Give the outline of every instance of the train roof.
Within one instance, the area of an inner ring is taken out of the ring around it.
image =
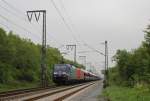
[[[65,65],[70,67],[74,67],[81,70],[87,74],[94,76],[100,77],[99,76],[93,73],[81,68],[77,68],[77,67],[71,64],[54,64],[57,65]]]

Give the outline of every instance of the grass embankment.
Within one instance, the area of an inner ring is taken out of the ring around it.
[[[16,83],[6,84],[0,84],[0,92],[10,91],[14,90],[23,89],[33,88],[41,86],[40,85],[40,83],[38,82],[29,82],[31,83],[27,82],[14,82]],[[48,86],[53,85],[55,84],[51,81],[48,83]]]
[[[11,90],[24,89],[37,87],[39,85],[37,83],[33,83],[21,82],[23,83],[19,83],[5,84],[0,84],[0,92],[11,91]]]
[[[150,101],[150,91],[148,89],[144,88],[137,87],[135,88],[122,87],[120,86],[121,87],[115,86],[111,86],[107,87],[105,90],[104,88],[103,96],[104,96],[109,99],[111,100],[109,101]]]

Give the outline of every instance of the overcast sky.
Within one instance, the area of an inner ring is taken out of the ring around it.
[[[8,30],[6,31],[13,30],[17,34],[23,37],[30,38],[34,42],[41,43],[41,38],[42,28],[40,20],[37,24],[34,19],[30,24],[25,14],[27,10],[36,10],[43,9],[47,10],[47,43],[51,46],[55,47],[59,47],[62,52],[65,48],[61,47],[61,45],[72,44],[77,44],[77,52],[83,51],[87,51],[91,50],[83,44],[83,41],[98,50],[104,53],[104,45],[100,44],[106,40],[108,40],[109,52],[109,62],[112,67],[111,58],[115,53],[117,49],[125,49],[130,50],[136,48],[140,46],[141,42],[144,38],[144,34],[143,31],[150,22],[150,0],[53,0],[55,3],[61,14],[64,18],[66,22],[72,30],[72,32],[66,27],[62,19],[55,8],[51,1],[52,0],[0,0],[0,15],[5,17],[10,20],[10,21],[0,17],[0,26]],[[104,68],[104,57],[98,54],[99,53],[90,52],[88,53],[77,53],[77,56],[86,55],[87,57],[87,62],[91,62],[97,68],[95,69],[100,69]],[[71,52],[67,55],[65,57],[73,60],[73,52]],[[20,26],[25,27],[28,31],[22,29],[10,23],[13,22]],[[78,61],[83,64],[83,61],[77,57]],[[42,15],[40,19],[42,22]]]

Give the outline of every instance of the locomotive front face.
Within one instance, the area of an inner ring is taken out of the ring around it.
[[[54,82],[58,83],[56,82],[62,82],[67,80],[68,76],[67,65],[61,64],[57,64],[54,66],[53,79],[54,77]]]
[[[67,72],[66,69],[67,69],[65,65],[55,65],[54,70],[54,76],[57,77],[63,77],[67,76]]]

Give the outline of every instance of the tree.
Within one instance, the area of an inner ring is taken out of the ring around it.
[[[119,50],[117,51],[115,56],[113,57],[116,62],[115,70],[113,74],[117,74],[118,78],[112,78],[112,79],[120,81],[120,84],[123,84],[129,86],[133,86],[140,83],[140,84],[144,83],[149,85],[150,81],[150,24],[147,29],[143,32],[147,33],[145,35],[145,39],[140,47],[129,52],[126,51],[128,50]],[[117,72],[119,73],[114,73]],[[109,71],[111,72],[113,71]],[[109,73],[111,74],[113,73]]]

